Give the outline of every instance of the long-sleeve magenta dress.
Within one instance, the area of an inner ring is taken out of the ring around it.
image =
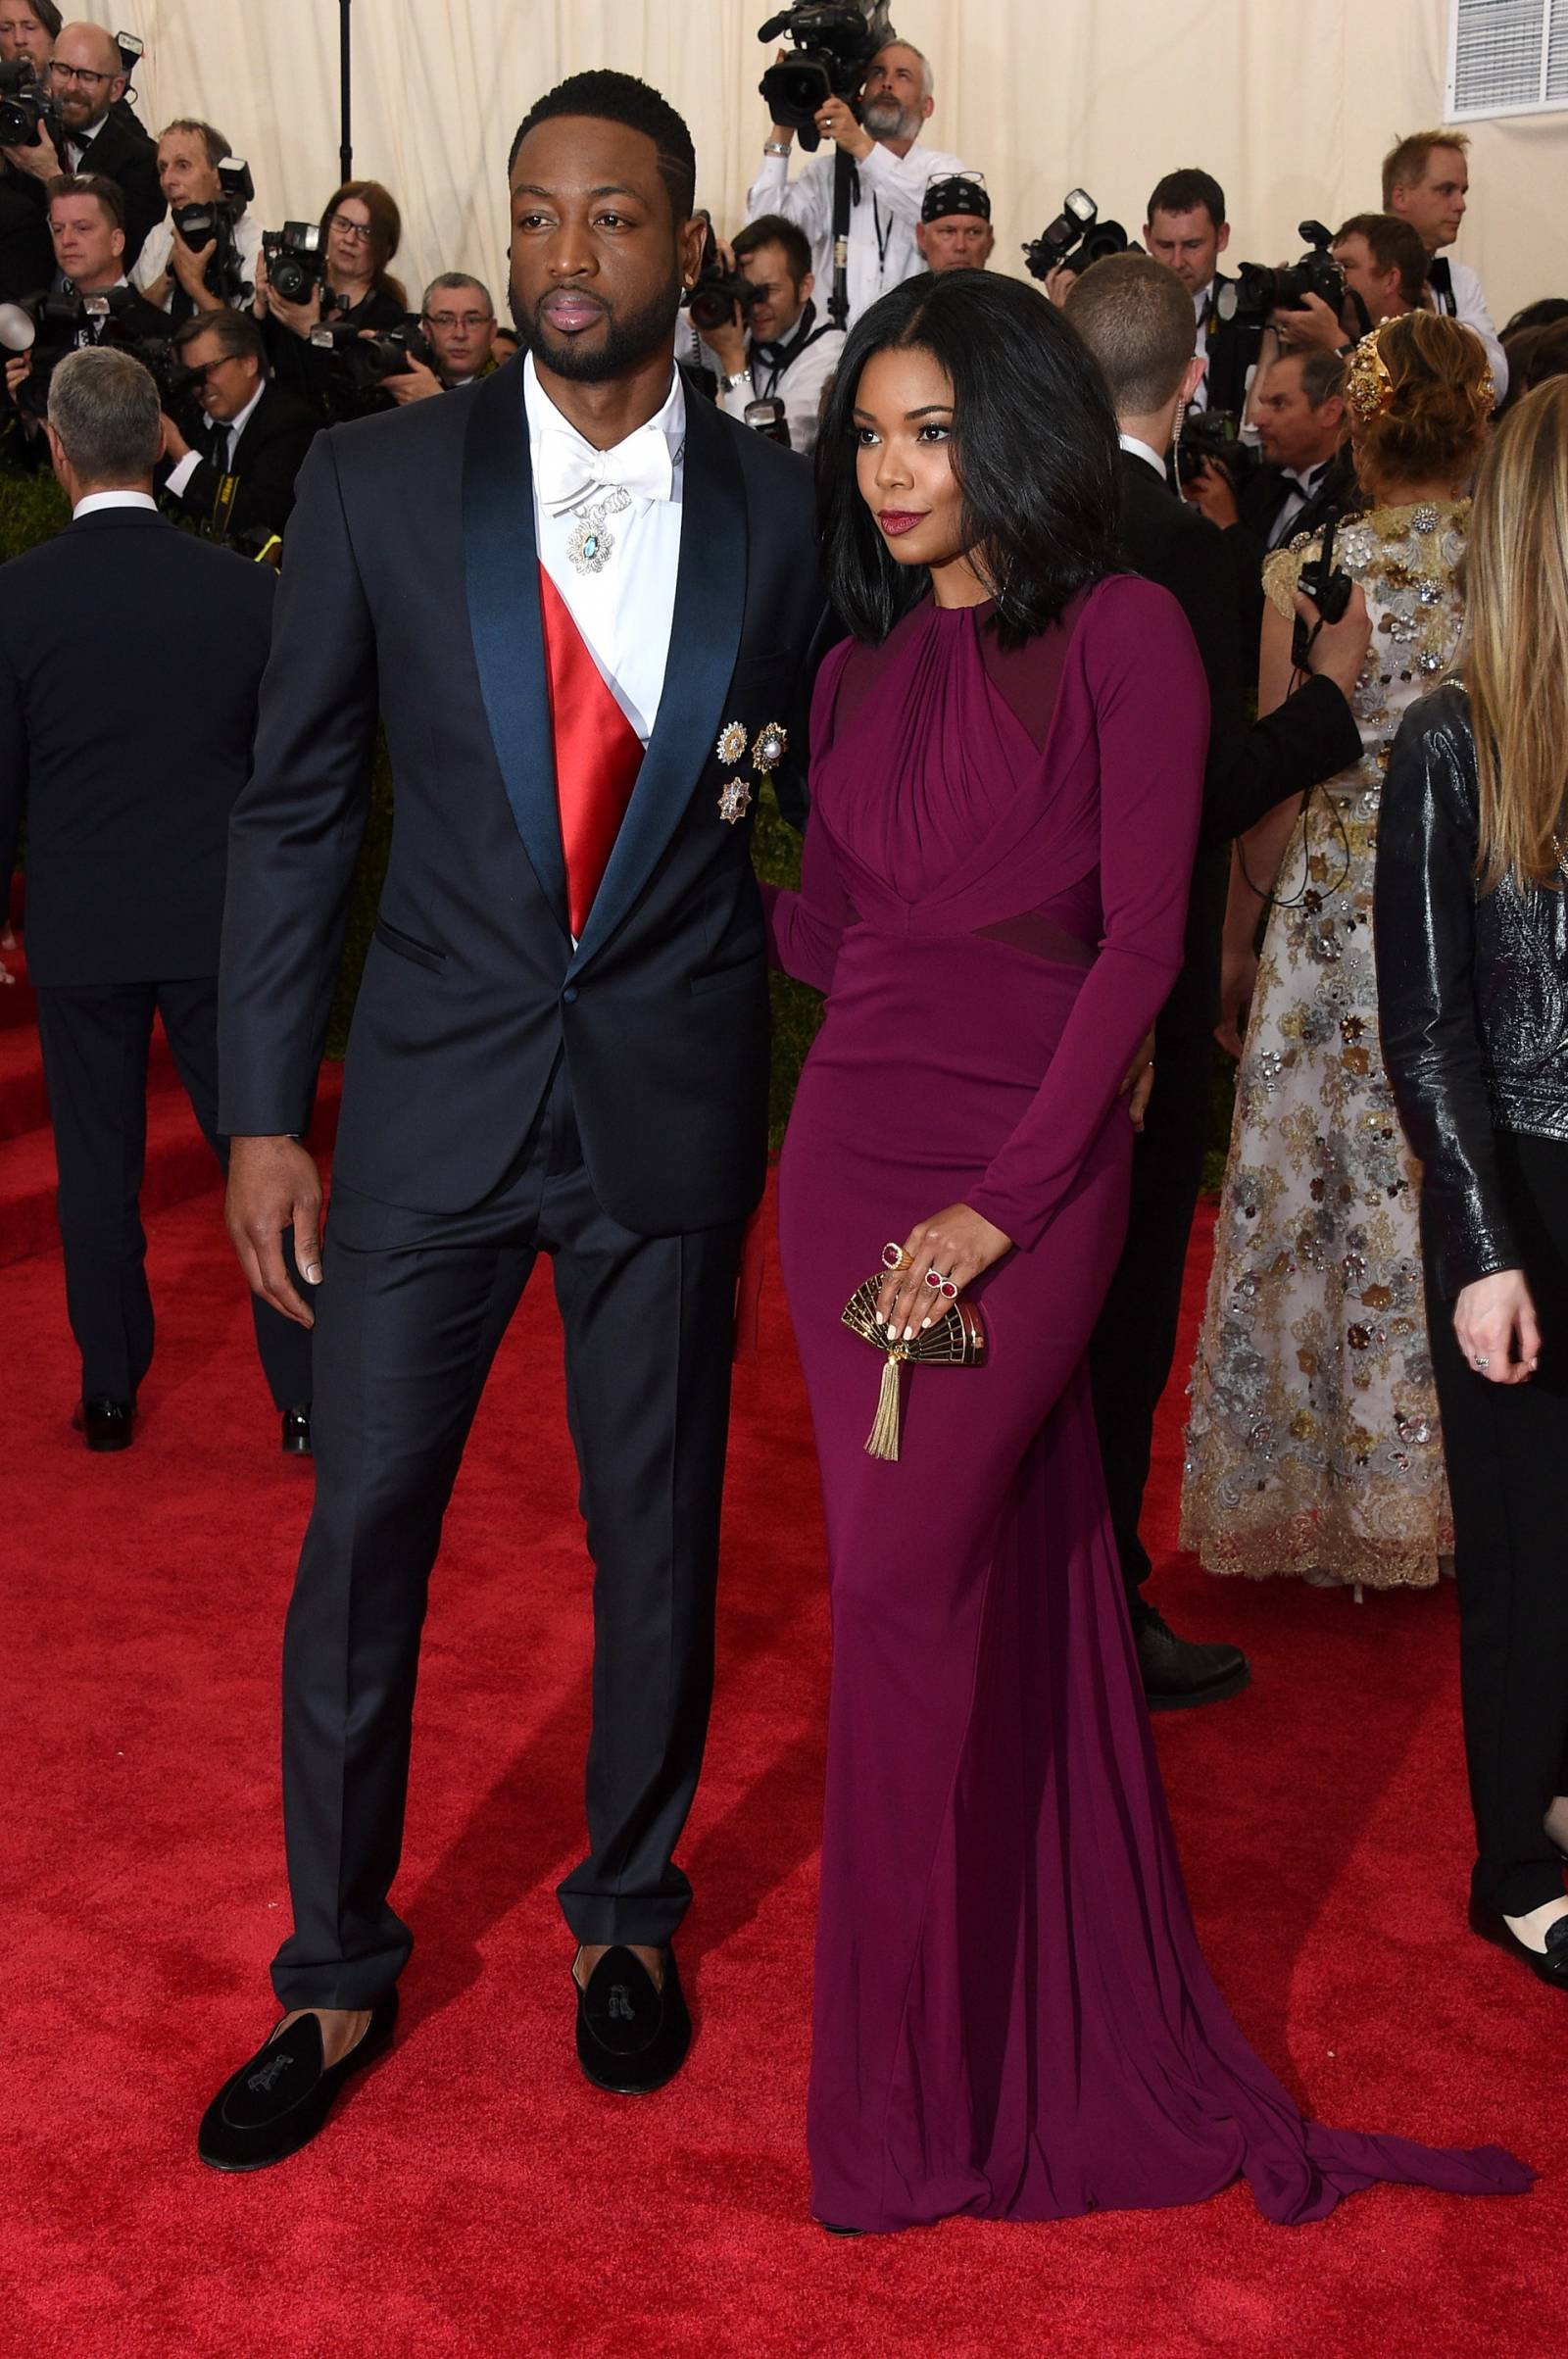
[[[818,680],[803,891],[765,897],[775,961],[827,994],[826,1017],[802,1078],[783,1154],[779,1206],[782,1261],[820,1450],[830,1566],[834,1653],[808,2123],[814,2212],[839,2226],[885,2231],[956,2214],[1036,2219],[1201,2199],[1244,2172],[1270,2218],[1306,2221],[1380,2177],[1474,2192],[1523,2189],[1532,2174],[1498,2147],[1444,2151],[1309,2125],[1243,2040],[1202,1963],[1155,1766],[1106,1513],[1084,1354],[1125,1230],[1132,1131],[1118,1088],[1178,969],[1207,725],[1204,681],[1185,620],[1166,593],[1134,577],[1102,580],[1018,654],[999,650],[991,608],[917,607],[879,647],[835,648]],[[901,1458],[866,1455],[881,1362],[839,1317],[885,1243],[956,1201],[1004,1228],[1017,1247],[972,1287],[990,1335],[984,1365],[906,1370]]]

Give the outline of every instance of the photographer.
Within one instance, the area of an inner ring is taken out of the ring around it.
[[[313,332],[327,320],[359,330],[384,331],[404,326],[408,313],[407,294],[388,268],[401,242],[401,212],[389,191],[376,181],[355,180],[343,184],[328,202],[319,221],[319,248],[309,290],[299,301],[285,299],[270,282],[265,245],[258,262],[255,309],[267,332],[269,354],[277,377],[324,416],[330,414],[331,355],[310,342]]]
[[[989,194],[977,173],[934,178],[927,187],[915,232],[916,247],[926,269],[935,274],[956,268],[987,268],[995,243]]]
[[[1387,319],[1425,306],[1428,257],[1419,236],[1408,223],[1390,214],[1362,214],[1349,218],[1335,234],[1330,250],[1346,283],[1346,302],[1339,311],[1309,290],[1298,304],[1272,313],[1265,337],[1265,351],[1317,349],[1348,356],[1361,336]]]
[[[500,366],[494,349],[498,325],[492,298],[483,283],[463,272],[447,272],[435,278],[425,292],[419,325],[436,365],[432,368],[411,352],[404,371],[384,377],[383,389],[399,407],[473,383]]]
[[[1319,524],[1326,507],[1342,508],[1356,495],[1354,473],[1346,443],[1345,363],[1337,351],[1280,352],[1267,366],[1252,393],[1251,411],[1263,463],[1238,489],[1224,468],[1210,461],[1186,488],[1186,497],[1223,530],[1240,525],[1256,538],[1255,565],[1260,567],[1263,553]]]
[[[173,217],[188,206],[214,210],[228,202],[219,168],[230,154],[228,142],[215,126],[195,119],[177,119],[161,134],[157,148],[158,175],[171,216],[151,229],[131,277],[150,302],[169,313],[178,322],[198,315],[252,304],[261,246],[261,227],[247,207],[240,210],[201,248],[190,247]],[[226,261],[233,265],[235,282],[225,294],[218,280]]]
[[[85,22],[66,25],[55,43],[49,71],[50,92],[64,127],[64,153],[44,128],[30,145],[0,150],[12,171],[14,187],[29,190],[40,206],[49,183],[64,174],[105,177],[117,183],[122,194],[126,268],[133,266],[152,227],[163,218],[165,207],[159,184],[155,146],[121,103],[129,81],[115,37],[101,26]]]
[[[1219,532],[1169,491],[1165,469],[1179,403],[1190,398],[1202,363],[1193,351],[1188,294],[1151,257],[1129,252],[1094,264],[1067,293],[1065,315],[1101,367],[1121,432],[1121,544],[1132,565],[1175,595],[1191,624],[1208,678],[1211,719],[1200,835],[1189,907],[1184,966],[1156,1025],[1152,1085],[1135,1150],[1129,1234],[1091,1347],[1091,1370],[1111,1513],[1147,1696],[1152,1709],[1190,1707],[1235,1694],[1249,1679],[1247,1660],[1235,1646],[1193,1644],[1175,1635],[1141,1594],[1151,1563],[1138,1532],[1155,1408],[1172,1367],[1188,1241],[1208,1131],[1212,1030],[1219,1007],[1220,956],[1230,841],[1283,800],[1337,772],[1359,756],[1360,738],[1348,701],[1366,652],[1370,625],[1358,596],[1342,623],[1322,627],[1307,658],[1313,676],[1263,720],[1245,726],[1241,647],[1232,564]]]
[[[1408,223],[1419,234],[1428,257],[1427,281],[1434,310],[1473,327],[1486,347],[1498,402],[1505,396],[1508,381],[1507,361],[1475,271],[1443,252],[1455,241],[1466,210],[1468,191],[1467,135],[1446,130],[1426,130],[1401,138],[1382,161],[1383,209]]]
[[[63,28],[62,13],[52,0],[0,0],[0,64],[17,63],[24,58],[41,73],[52,61],[56,41]]]
[[[167,340],[170,322],[130,287],[123,269],[125,241],[122,191],[114,181],[97,176],[58,175],[46,193],[53,256],[66,289],[40,323],[35,347],[7,361],[6,387],[13,403],[30,375],[50,370],[67,351],[101,344],[130,346]],[[119,296],[113,312],[104,316],[83,314],[78,307],[80,297]],[[32,458],[41,458],[40,418],[32,414],[23,418]]]
[[[1230,239],[1224,193],[1214,176],[1198,168],[1183,168],[1160,178],[1151,195],[1142,239],[1150,255],[1173,271],[1191,296],[1195,319],[1195,352],[1206,365],[1188,405],[1195,410],[1212,410],[1240,419],[1245,407],[1250,375],[1256,359],[1256,338],[1239,319],[1223,317],[1219,299],[1224,288],[1234,283],[1217,267]]]
[[[225,308],[187,320],[175,331],[174,348],[179,363],[198,379],[193,392],[206,420],[205,432],[190,438],[167,413],[164,418],[164,450],[168,468],[160,487],[216,536],[235,543],[283,532],[294,504],[295,479],[321,421],[306,404],[268,377],[265,337],[256,319]]]
[[[889,42],[872,61],[856,110],[845,98],[827,98],[816,111],[817,130],[856,161],[857,172],[851,216],[847,260],[848,324],[884,291],[920,272],[925,266],[914,237],[925,189],[933,176],[962,174],[964,168],[959,158],[921,146],[918,133],[935,107],[930,69],[925,57],[908,43]],[[826,291],[832,282],[833,153],[820,150],[791,182],[787,163],[794,136],[793,126],[774,122],[764,146],[762,166],[746,196],[748,219],[776,214],[797,224],[810,243],[815,281]]]
[[[735,267],[757,292],[744,325],[737,306],[725,326],[701,332],[719,375],[718,404],[729,415],[743,421],[749,402],[775,398],[782,402],[791,449],[808,455],[814,449],[824,389],[837,366],[845,336],[819,317],[814,303],[810,249],[804,232],[781,215],[767,215],[748,224],[732,242]]]

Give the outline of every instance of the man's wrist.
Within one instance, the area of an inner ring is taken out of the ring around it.
[[[775,123],[771,125],[763,150],[764,155],[788,157],[791,152],[794,132],[790,126],[783,126]]]

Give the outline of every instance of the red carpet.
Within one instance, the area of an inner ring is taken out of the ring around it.
[[[200,2106],[270,2019],[264,1968],[286,1912],[275,1792],[277,1642],[310,1479],[280,1456],[215,1196],[204,1192],[150,1224],[162,1335],[138,1444],[127,1457],[91,1458],[67,1430],[74,1384],[56,1253],[0,1270],[7,1582],[4,2303],[0,2350],[29,2354],[553,2354],[639,2359],[702,2353],[1165,2354],[1472,2354],[1544,2346],[1568,2226],[1559,2109],[1562,2005],[1461,1929],[1466,1848],[1450,1592],[1379,1599],[1212,1582],[1171,1558],[1155,1589],[1178,1628],[1238,1639],[1254,1658],[1254,1686],[1238,1701],[1160,1724],[1159,1744],[1200,1927],[1221,1983],[1259,2050],[1320,2117],[1448,2141],[1504,2140],[1546,2174],[1532,2197],[1468,2203],[1409,2190],[1374,2189],[1314,2229],[1268,2229],[1239,2187],[1202,2209],[1022,2229],[958,2222],[896,2240],[840,2244],[808,2224],[802,2125],[826,1652],[819,1521],[807,1417],[774,1272],[764,1294],[761,1362],[740,1371],[727,1519],[719,1688],[707,1774],[684,1855],[700,1893],[682,1949],[700,2039],[682,2081],[642,2104],[591,2093],[571,2057],[567,1949],[551,1888],[576,1851],[587,1686],[588,1606],[548,1283],[537,1283],[501,1357],[451,1515],[425,1646],[402,1907],[417,1932],[399,2043],[316,2146],[277,2173],[221,2181],[193,2159]],[[1169,1547],[1180,1398],[1163,1431],[1155,1524]]]

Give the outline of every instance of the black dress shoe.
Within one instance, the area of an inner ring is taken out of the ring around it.
[[[332,2067],[324,2067],[320,2020],[314,2012],[301,2015],[283,2034],[275,2033],[221,2088],[206,2111],[198,2136],[198,2155],[209,2166],[228,2172],[248,2172],[275,2164],[301,2149],[320,2131],[343,2085],[389,2047],[399,2007],[395,1989],[373,2008],[368,2026],[357,2044]]]
[[[311,1403],[295,1405],[283,1411],[281,1417],[281,1447],[284,1454],[312,1456]]]
[[[123,1450],[131,1446],[136,1403],[101,1397],[79,1401],[73,1418],[74,1429],[81,1434],[89,1450],[101,1452]]]
[[[587,2079],[600,2089],[619,2094],[648,2093],[665,2085],[681,2069],[691,2042],[692,2029],[672,1948],[664,1948],[664,1983],[660,1987],[630,1947],[616,1944],[608,1949],[584,1987],[572,1972],[577,1995],[576,2046],[578,2058]]]
[[[1224,1643],[1195,1643],[1179,1639],[1156,1610],[1146,1605],[1134,1610],[1134,1635],[1148,1708],[1152,1711],[1191,1708],[1227,1698],[1245,1689],[1251,1677],[1248,1660],[1238,1647]]]
[[[1555,1921],[1545,1930],[1545,1952],[1538,1952],[1517,1938],[1502,1915],[1483,1908],[1472,1895],[1469,1907],[1469,1927],[1474,1933],[1521,1961],[1541,1981],[1556,1989],[1568,1990],[1568,1916]]]

